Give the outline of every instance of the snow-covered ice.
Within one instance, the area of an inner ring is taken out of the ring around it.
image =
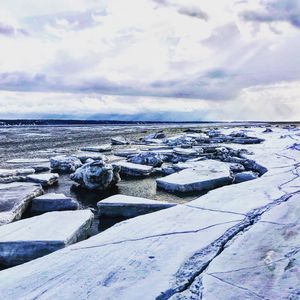
[[[21,220],[7,225],[0,226],[0,265],[7,267],[17,265],[45,255],[74,243],[75,243],[88,237],[90,233],[90,229],[92,222],[94,216],[90,210],[79,210],[77,211],[51,212],[43,214],[42,215]]]
[[[32,200],[31,208],[31,212],[35,214],[38,213],[43,213],[53,211],[71,210],[75,210],[79,208],[79,203],[75,200],[62,194],[52,193],[48,193],[37,197]]]
[[[59,175],[56,173],[49,173],[45,174],[37,174],[29,175],[26,177],[27,181],[31,182],[38,183],[45,187],[50,186],[58,182]]]
[[[232,179],[230,176],[229,165],[225,163],[212,160],[205,160],[196,162],[188,163],[187,166],[192,166],[185,169],[181,171],[156,180],[158,187],[170,192],[192,192],[205,190],[209,190],[228,184],[232,183]]]
[[[37,184],[21,182],[22,183],[16,183],[0,184],[0,225],[6,224],[16,220],[20,219],[23,213],[26,209],[30,203],[33,198],[44,193],[41,186]]]
[[[119,217],[130,218],[149,213],[163,209],[169,208],[177,204],[154,200],[138,197],[129,196],[118,194],[102,200],[97,203],[98,208],[100,217],[102,216]]]
[[[132,163],[124,161],[118,161],[120,162],[115,162],[114,165],[116,165],[120,167],[121,169],[120,174],[131,176],[147,176],[151,174],[153,170],[153,167],[151,166],[144,165]]]

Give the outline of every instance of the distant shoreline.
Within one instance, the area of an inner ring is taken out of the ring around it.
[[[0,126],[28,126],[40,125],[45,126],[50,125],[48,126],[55,125],[134,125],[157,124],[212,124],[216,123],[221,124],[300,124],[300,121],[239,121],[180,121],[176,122],[172,121],[131,121],[109,120],[68,120],[46,119],[14,119],[6,120],[2,119],[4,120],[0,120]]]

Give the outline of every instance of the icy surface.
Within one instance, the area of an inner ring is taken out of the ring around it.
[[[100,153],[83,151],[82,152],[78,152],[74,154],[82,163],[84,163],[89,159],[97,160],[101,160],[105,161],[106,159],[105,155]]]
[[[127,148],[123,149],[119,149],[115,151],[114,150],[114,155],[117,156],[126,157],[137,154],[140,152],[137,148]]]
[[[123,195],[118,194],[105,199],[97,203],[98,208],[100,217],[103,216],[114,216],[112,217],[118,216],[128,218],[134,217],[163,209],[169,208],[176,205],[175,204],[138,197],[129,196]]]
[[[121,169],[120,174],[123,174],[131,176],[146,176],[150,175],[153,170],[153,167],[145,165],[137,164],[124,161],[120,161],[115,163],[115,165],[119,166]]]
[[[10,224],[4,225],[0,227],[0,265],[11,266],[23,263],[52,252],[86,238],[89,234],[89,230],[93,219],[93,214],[88,210],[81,210],[79,211],[51,212],[39,216],[21,220]]]
[[[10,183],[20,181],[24,181],[24,176],[28,175],[33,174],[35,173],[35,169],[31,168],[28,168],[24,169],[0,169],[0,183]]]
[[[47,193],[47,194],[37,197],[32,200],[31,211],[33,213],[41,213],[53,211],[70,210],[75,210],[79,208],[79,203],[73,199],[62,194],[51,193]]]
[[[10,183],[8,184],[0,184],[0,225],[6,224],[16,220],[20,219],[23,213],[26,209],[34,197],[41,195],[43,191],[40,185],[31,183]]]
[[[187,156],[196,156],[198,153],[198,151],[194,149],[190,148],[186,149],[182,148],[174,148],[174,152],[177,154]]]
[[[109,144],[102,144],[104,145],[94,146],[84,147],[81,149],[82,151],[95,152],[104,152],[111,151],[112,149],[111,145]]]
[[[0,169],[0,178],[2,178],[14,176],[18,176],[27,175],[35,173],[35,170],[31,168],[27,169]]]
[[[228,164],[212,160],[206,160],[202,161],[190,163],[190,165],[194,167],[185,169],[177,173],[172,174],[162,178],[157,179],[157,185],[161,188],[171,192],[192,192],[197,191],[208,190],[228,184],[232,182],[232,178],[230,176],[229,168]]]
[[[53,184],[57,183],[59,176],[58,174],[54,173],[50,173],[48,174],[38,174],[30,175],[26,177],[27,181],[41,184],[41,185],[46,187],[49,186],[53,185]]]
[[[118,136],[116,137],[111,138],[111,144],[114,145],[124,145],[129,144],[129,142],[126,138]]]
[[[202,280],[202,299],[217,299],[218,295],[222,294],[222,299],[297,299],[300,291],[299,283],[300,267],[300,237],[299,233],[300,223],[299,219],[300,209],[300,194],[292,197],[289,201],[274,208],[263,216],[252,228],[237,239],[214,260],[204,274]]]
[[[49,160],[48,159],[36,158],[26,159],[28,158],[20,158],[16,159],[8,160],[7,163],[14,164],[41,164],[49,162]]]
[[[293,197],[299,190],[299,151],[290,147],[299,138],[293,130],[273,128],[273,132],[264,135],[265,143],[247,145],[247,149],[254,153],[248,157],[267,168],[268,172],[258,179],[219,188],[211,191],[194,201],[125,221],[89,239],[28,263],[0,272],[0,295],[5,299],[174,299],[262,299],[282,299],[280,292],[286,298],[295,299],[299,292],[296,287],[300,274],[298,266],[298,231],[299,200]],[[250,136],[259,137],[262,133],[262,128],[251,128]],[[225,134],[230,134],[229,130],[223,130]],[[229,144],[232,148],[241,146]],[[256,267],[263,265],[261,269]]]

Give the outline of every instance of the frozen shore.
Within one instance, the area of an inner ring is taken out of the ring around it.
[[[88,239],[43,257],[13,268],[0,271],[0,295],[5,299],[217,299],[219,294],[223,299],[284,299],[299,294],[298,279],[300,275],[298,252],[300,239],[299,234],[300,223],[296,212],[300,210],[299,194],[300,190],[299,168],[300,164],[300,152],[296,146],[300,141],[300,131],[296,129],[274,127],[270,133],[262,133],[263,129],[259,127],[246,129],[253,138],[264,139],[263,143],[242,145],[247,151],[243,156],[259,172],[260,177],[254,180],[228,185],[212,190],[195,200],[156,212],[134,218],[120,223]],[[233,150],[242,148],[233,141],[241,138],[232,136],[232,140],[223,141],[222,147],[230,146]],[[233,129],[227,128],[221,130],[226,138]],[[220,135],[208,137],[217,140]]]

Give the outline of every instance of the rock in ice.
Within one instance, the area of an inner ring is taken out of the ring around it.
[[[75,173],[71,174],[70,179],[78,183],[82,187],[91,190],[104,190],[109,188],[115,185],[121,180],[119,175],[120,167],[110,165],[100,160],[89,163],[84,164],[83,166],[77,169]]]

